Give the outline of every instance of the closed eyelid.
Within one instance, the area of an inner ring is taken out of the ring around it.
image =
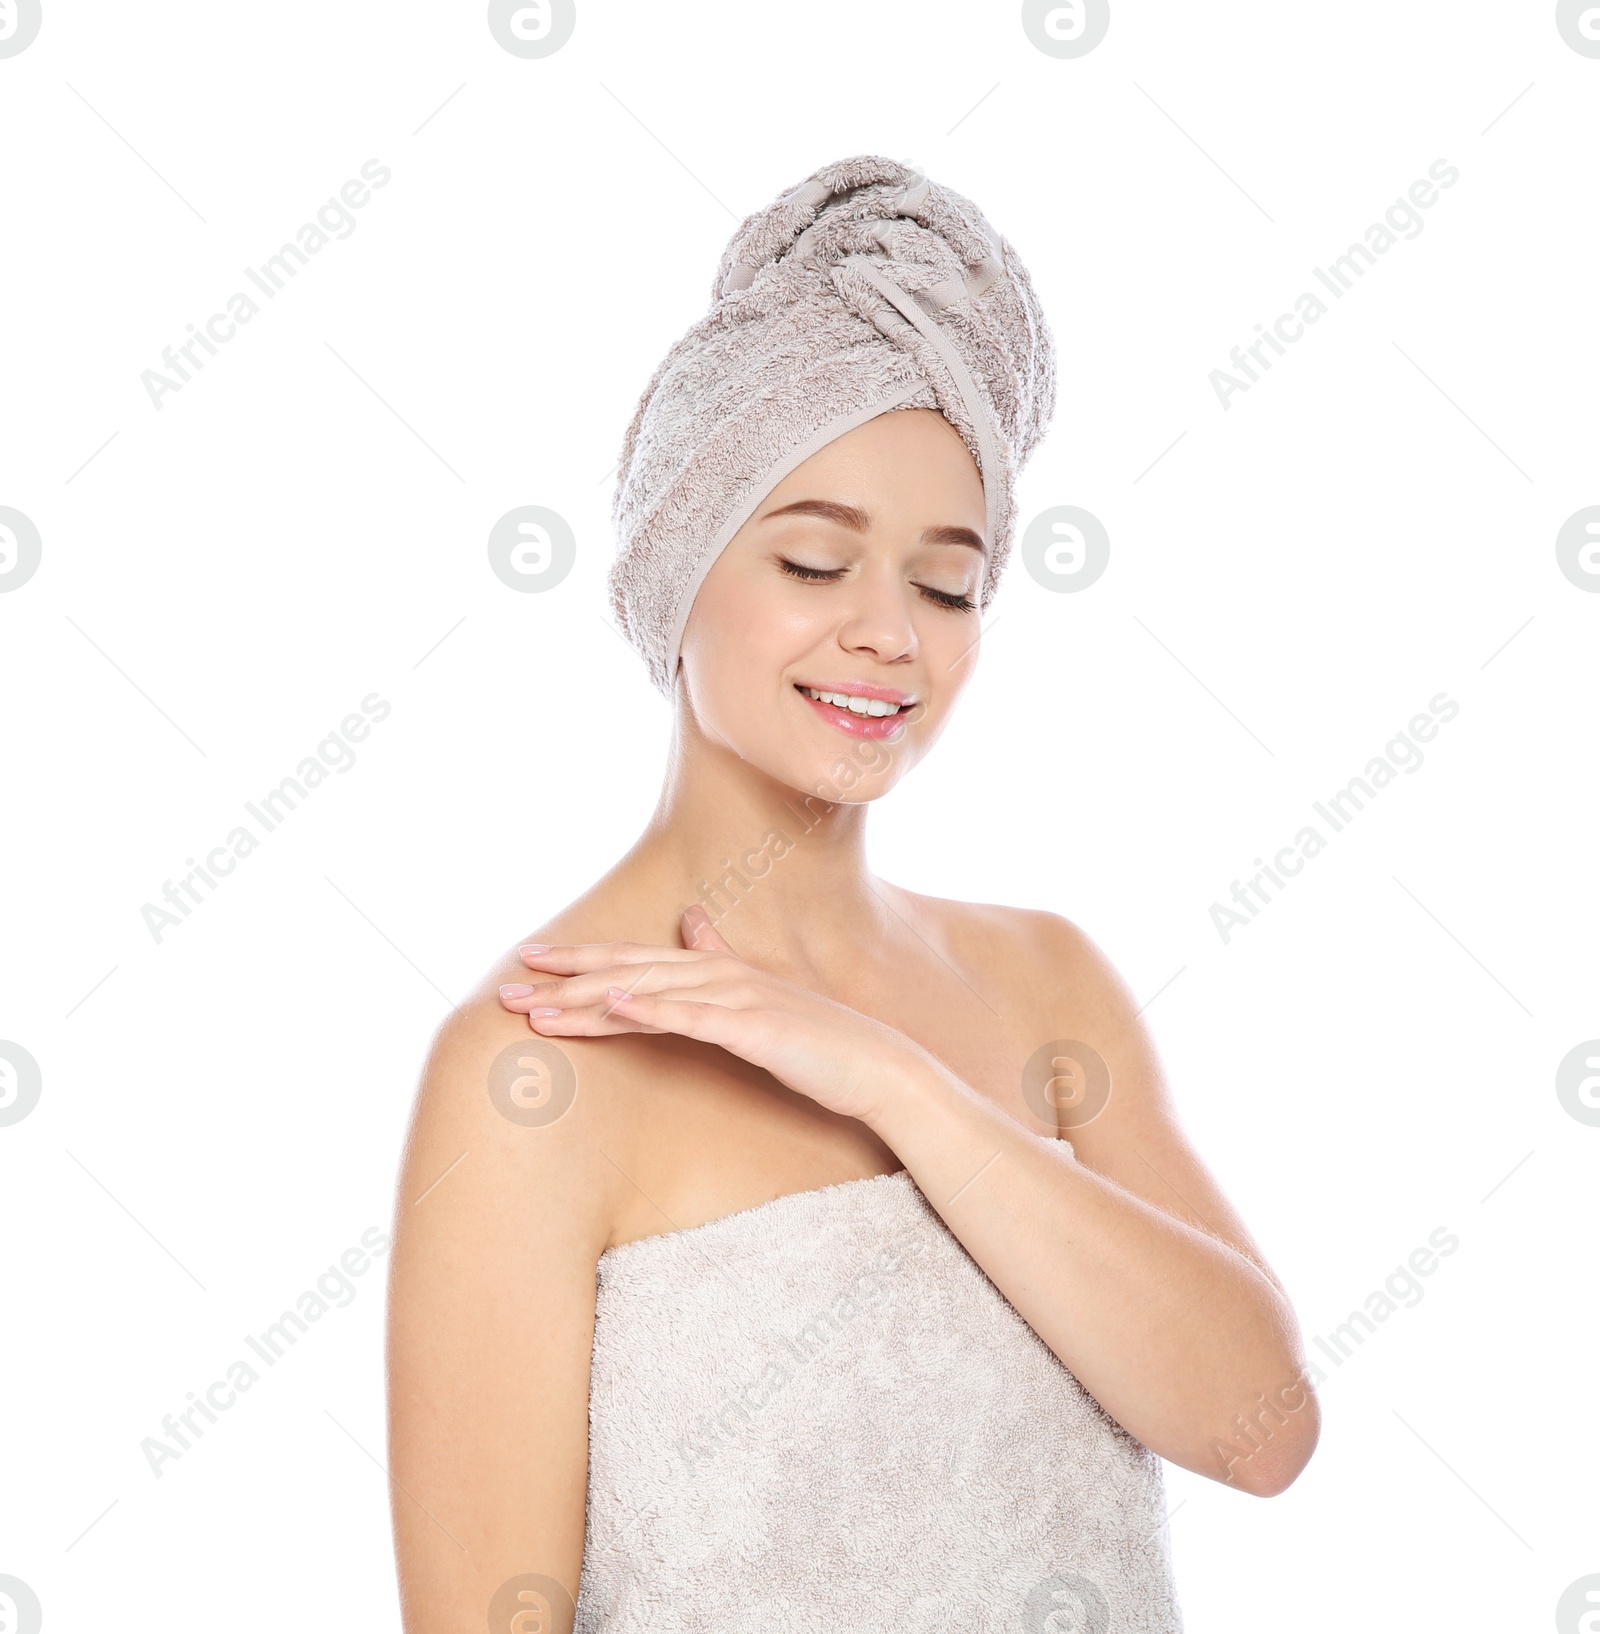
[[[984,561],[967,551],[957,557],[946,547],[919,552],[910,558],[910,569],[914,575],[956,580],[974,586],[983,580]]]
[[[789,576],[805,581],[835,583],[848,572],[848,564],[825,567],[797,560],[780,552],[775,559],[780,571]]]

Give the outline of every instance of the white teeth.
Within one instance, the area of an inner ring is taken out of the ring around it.
[[[803,687],[803,691],[809,697],[864,716],[881,717],[899,713],[902,707],[883,700],[873,699],[842,693],[821,691],[810,687]]]

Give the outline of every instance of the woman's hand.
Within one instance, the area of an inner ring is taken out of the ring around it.
[[[522,948],[523,962],[544,979],[500,987],[501,1003],[509,1010],[527,1013],[532,1030],[546,1037],[599,1037],[622,1033],[674,1033],[720,1047],[763,1069],[832,1112],[869,1122],[891,1083],[910,1063],[932,1061],[916,1043],[894,1029],[739,959],[714,929],[704,909],[696,905],[682,915],[682,950],[627,942]]]

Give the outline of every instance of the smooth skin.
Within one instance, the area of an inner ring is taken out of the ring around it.
[[[962,440],[940,415],[916,408],[882,414],[809,457],[767,497],[707,574],[685,631],[669,770],[653,821],[617,866],[504,960],[439,1030],[421,1084],[398,1197],[391,1276],[389,1367],[394,1522],[407,1634],[480,1634],[491,1598],[512,1577],[533,1572],[552,1581],[553,1628],[568,1627],[583,1554],[589,1378],[598,1256],[610,1245],[697,1225],[793,1192],[905,1169],[988,1277],[1109,1414],[1161,1457],[1260,1497],[1283,1491],[1312,1456],[1320,1419],[1284,1288],[1180,1129],[1156,1052],[1127,987],[1084,931],[1054,914],[920,897],[874,876],[864,856],[867,809],[931,749],[977,663],[986,517],[980,476]],[[579,1085],[570,1110],[541,1128],[509,1122],[489,1100],[490,1064],[532,1033],[560,1043]],[[1111,1069],[1110,1100],[1087,1124],[1039,1117],[1022,1090],[1023,1066],[1045,1042],[1087,1041]],[[864,738],[829,720],[797,687],[841,688],[865,682],[915,700],[890,739]]]

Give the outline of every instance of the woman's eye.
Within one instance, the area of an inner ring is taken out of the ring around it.
[[[836,580],[847,570],[843,567],[828,569],[813,568],[786,558],[779,558],[782,572],[808,582],[824,582]]]
[[[976,603],[969,593],[955,593],[939,590],[929,586],[917,585],[918,590],[928,599],[937,605],[961,612],[969,612],[976,609]]]
[[[848,571],[847,567],[819,568],[804,564],[785,557],[778,557],[778,564],[782,572],[803,582],[824,583],[837,581]],[[937,606],[961,612],[975,611],[977,604],[969,593],[944,591],[927,585],[916,584],[915,588],[928,600]]]

